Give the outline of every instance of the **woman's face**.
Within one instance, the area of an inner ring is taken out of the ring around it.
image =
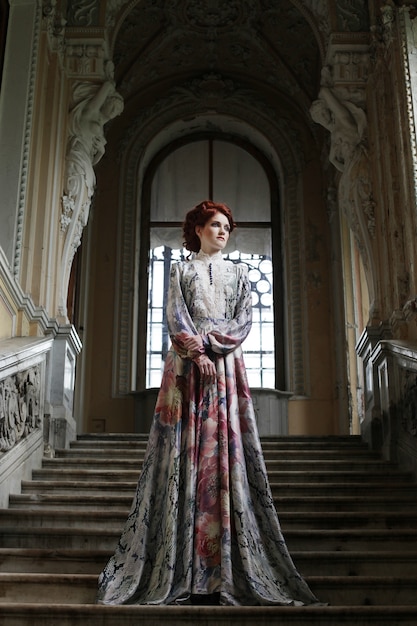
[[[230,235],[230,226],[229,221],[225,215],[220,212],[216,212],[213,217],[209,218],[205,225],[196,227],[196,234],[199,236],[201,244],[201,250],[207,254],[211,255],[225,248]]]

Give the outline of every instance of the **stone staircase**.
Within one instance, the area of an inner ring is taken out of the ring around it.
[[[0,509],[0,624],[6,626],[86,626],[165,625],[170,626],[292,625],[417,626],[417,486],[410,476],[371,453],[359,437],[329,437],[323,438],[289,437],[263,438],[262,442],[271,485],[285,536],[296,565],[318,597],[330,605],[323,607],[154,607],[132,606],[108,607],[95,604],[97,577],[115,547],[130,506],[146,444],[147,435],[87,435],[78,437],[69,450],[58,450],[54,459],[44,459],[42,469],[33,472],[33,480],[22,483],[22,494],[10,496],[9,509]]]

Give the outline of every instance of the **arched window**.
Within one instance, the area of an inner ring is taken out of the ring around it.
[[[141,225],[149,230],[149,249],[147,279],[147,302],[145,387],[150,388],[160,386],[163,365],[170,343],[165,316],[171,262],[184,258],[187,253],[182,246],[182,221],[187,210],[206,198],[225,203],[232,209],[238,227],[232,234],[224,254],[230,261],[247,263],[252,288],[253,322],[251,333],[243,345],[249,382],[252,387],[276,388],[276,371],[275,326],[277,317],[274,305],[275,294],[271,212],[271,185],[264,167],[256,157],[241,146],[229,141],[208,138],[197,140],[175,148],[161,158],[153,171],[148,200],[149,207],[148,218]],[[145,326],[138,335],[144,337]]]

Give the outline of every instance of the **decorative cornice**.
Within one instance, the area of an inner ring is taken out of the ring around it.
[[[58,329],[58,325],[56,321],[49,318],[44,308],[35,305],[31,297],[23,292],[19,283],[13,275],[10,268],[6,257],[0,246],[0,274],[6,290],[13,303],[17,310],[25,314],[30,323],[37,323],[41,332],[55,334]]]

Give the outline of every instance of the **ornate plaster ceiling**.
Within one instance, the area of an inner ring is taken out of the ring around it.
[[[157,133],[157,117],[167,125],[196,113],[202,117],[209,112],[235,116],[239,109],[248,124],[258,116],[268,118],[277,130],[284,127],[290,144],[296,140],[305,144],[305,135],[311,133],[312,124],[309,109],[318,92],[322,66],[325,62],[326,46],[332,32],[368,30],[368,3],[363,0],[145,0],[109,0],[101,3],[96,0],[76,0],[68,2],[67,25],[79,29],[104,28],[110,45],[110,53],[114,63],[117,88],[125,99],[125,113],[114,125],[125,138],[153,124]]]
[[[155,84],[164,90],[191,77],[206,75],[219,75],[237,80],[260,90],[274,90],[293,98],[311,101],[316,91],[321,67],[319,46],[311,27],[298,8],[289,0],[269,0],[217,1],[185,0],[173,2],[154,0],[150,2],[137,4],[124,20],[117,33],[113,57],[116,69],[116,76],[120,91],[127,98],[135,93],[153,90]]]

